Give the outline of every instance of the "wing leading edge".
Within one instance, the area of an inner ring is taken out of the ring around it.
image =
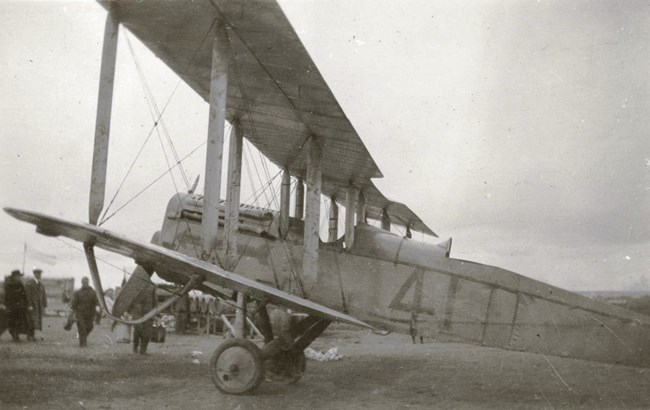
[[[139,264],[164,267],[166,271],[175,271],[185,284],[194,275],[203,275],[205,287],[212,288],[216,285],[245,293],[256,299],[265,301],[319,317],[371,329],[373,327],[353,317],[311,301],[251,280],[236,274],[224,270],[214,265],[156,245],[133,240],[93,225],[69,221],[35,212],[11,208],[4,208],[5,212],[17,219],[35,225],[37,232],[47,236],[62,236],[132,258]]]

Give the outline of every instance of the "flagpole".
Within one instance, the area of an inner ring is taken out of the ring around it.
[[[25,273],[25,267],[26,253],[27,245],[25,241],[24,245],[23,260],[22,266],[22,270],[23,276]]]

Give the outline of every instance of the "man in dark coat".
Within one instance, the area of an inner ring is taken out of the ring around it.
[[[142,288],[129,307],[128,311],[134,319],[140,318],[157,306],[156,295],[156,287],[151,281],[148,274],[144,268],[138,265],[133,274],[142,280]],[[133,340],[133,353],[139,353],[143,355],[147,353],[147,348],[153,332],[153,319],[149,319],[143,323],[134,325]]]
[[[42,319],[45,313],[45,309],[47,306],[47,300],[45,288],[41,280],[42,270],[38,268],[34,268],[33,273],[34,277],[26,282],[25,287],[27,296],[29,317],[31,326],[28,335],[28,340],[35,341],[35,330],[39,330],[42,331]]]
[[[87,277],[82,277],[82,287],[74,293],[71,304],[71,308],[75,315],[79,337],[79,343],[80,347],[86,347],[88,334],[93,330],[93,325],[98,303],[97,297],[94,289],[89,286],[89,281]]]
[[[19,333],[28,333],[29,327],[27,312],[28,307],[25,289],[21,279],[21,274],[19,270],[14,270],[4,284],[5,302],[8,328],[13,340],[17,342],[20,341]]]
[[[174,306],[175,320],[175,334],[186,334],[189,321],[190,307],[190,299],[188,293],[183,296],[177,301]]]
[[[8,330],[7,315],[4,294],[4,285],[0,290],[0,337],[4,333],[7,328]],[[8,280],[8,276],[5,276],[3,284]]]

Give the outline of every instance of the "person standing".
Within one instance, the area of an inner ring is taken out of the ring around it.
[[[174,306],[175,320],[175,334],[186,334],[189,321],[190,307],[190,299],[188,293],[179,298],[176,302]]]
[[[30,328],[28,334],[28,340],[35,341],[35,330],[42,331],[42,321],[47,305],[47,298],[45,288],[41,280],[42,270],[39,268],[33,268],[33,275],[34,277],[26,282],[25,287],[27,297],[29,318],[30,320]]]
[[[133,275],[139,278],[142,278],[141,289],[129,307],[128,311],[134,319],[140,318],[157,306],[156,295],[156,287],[151,281],[149,275],[144,268],[138,265],[134,271]],[[147,348],[153,332],[153,318],[144,322],[133,326],[133,353],[139,353],[144,356],[147,352]]]
[[[29,329],[29,325],[27,311],[28,303],[25,289],[21,279],[21,274],[19,270],[13,270],[9,278],[5,282],[4,286],[5,298],[5,304],[9,331],[14,341],[20,342],[19,333],[28,333]]]
[[[81,283],[82,283],[82,287],[74,293],[71,304],[71,308],[75,315],[79,337],[79,343],[80,347],[87,347],[87,338],[89,334],[93,329],[93,325],[96,313],[95,309],[98,304],[97,296],[94,289],[89,286],[89,281],[88,277],[83,277]]]

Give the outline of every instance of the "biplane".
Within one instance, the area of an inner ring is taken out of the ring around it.
[[[449,341],[574,358],[644,366],[650,365],[650,318],[575,294],[503,269],[451,257],[451,239],[437,244],[412,239],[411,232],[437,236],[407,205],[388,199],[372,182],[383,175],[275,0],[143,0],[135,1],[99,1],[107,11],[100,78],[88,223],[74,222],[29,211],[5,207],[10,216],[35,225],[38,233],[49,236],[64,236],[83,243],[90,272],[103,308],[117,321],[137,288],[139,275],[133,275],[111,311],[107,310],[94,249],[100,248],[132,258],[149,277],[154,274],[179,286],[174,296],[131,324],[147,320],[194,289],[237,304],[234,337],[221,342],[210,359],[210,375],[219,391],[241,395],[255,390],[269,372],[284,373],[297,380],[305,369],[304,350],[334,321],[382,332],[397,332],[436,341]],[[118,28],[124,26],[210,105],[203,194],[177,193],[170,199],[161,227],[150,243],[133,240],[97,226],[104,202]],[[264,209],[240,203],[242,144],[245,138],[283,171],[279,210]],[[330,199],[328,241],[320,240],[321,198]],[[247,318],[254,318],[265,340],[257,343],[245,338]],[[227,168],[223,162],[226,121],[231,124]],[[269,318],[278,311],[288,325],[281,329]],[[226,199],[221,201],[221,172],[227,172]],[[399,225],[407,234],[402,236],[390,229]],[[344,221],[339,225],[339,206],[345,209]],[[304,314],[294,320],[288,310]]]

